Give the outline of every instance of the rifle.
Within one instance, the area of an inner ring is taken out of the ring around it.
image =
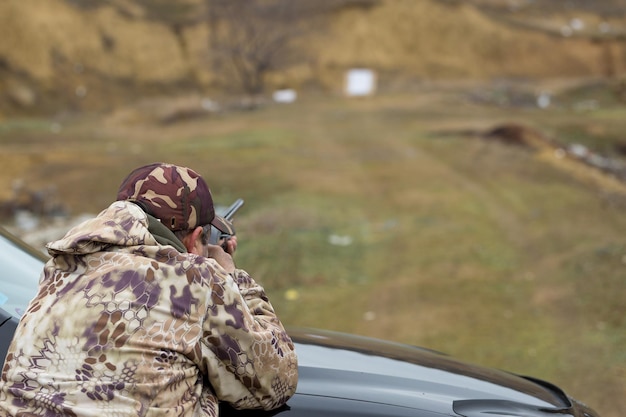
[[[242,207],[244,203],[244,199],[238,198],[223,214],[221,213],[219,214],[228,221],[231,221],[236,212]],[[216,244],[222,239],[226,240],[233,235],[223,233],[216,228],[211,225],[210,237],[209,242],[212,244]]]

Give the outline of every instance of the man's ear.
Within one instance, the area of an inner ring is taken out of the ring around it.
[[[202,255],[203,252],[200,241],[200,236],[203,231],[203,227],[199,226],[194,229],[191,233],[187,234],[183,240],[183,244],[184,244],[188,252],[198,255]]]

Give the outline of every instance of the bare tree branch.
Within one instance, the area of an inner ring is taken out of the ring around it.
[[[317,1],[303,0],[206,0],[211,41],[212,69],[217,72],[226,80],[235,75],[240,88],[246,93],[254,96],[264,92],[266,75],[270,72],[283,70],[305,58],[304,53],[295,47],[295,42],[320,27],[321,17],[333,2],[322,0]]]

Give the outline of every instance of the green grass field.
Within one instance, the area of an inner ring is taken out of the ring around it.
[[[547,110],[472,105],[459,90],[429,90],[357,100],[335,97],[306,97],[290,106],[271,105],[254,111],[226,113],[164,126],[139,118],[122,122],[113,117],[97,116],[61,120],[62,129],[52,134],[48,120],[0,121],[0,159],[4,164],[2,183],[5,188],[18,176],[35,189],[53,185],[74,214],[99,211],[111,201],[124,174],[138,165],[159,160],[191,166],[206,177],[218,202],[226,205],[239,196],[247,201],[236,220],[240,245],[236,261],[266,287],[276,309],[288,325],[327,328],[425,346],[477,363],[547,379],[597,409],[605,417],[626,416],[626,195],[583,174],[575,175],[531,150],[486,140],[463,132],[485,131],[503,122],[525,123],[563,142],[575,141],[606,150],[626,132],[626,109],[610,102],[594,110],[578,112],[564,95],[560,105]]]

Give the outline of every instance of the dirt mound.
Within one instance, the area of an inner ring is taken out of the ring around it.
[[[394,70],[420,77],[450,78],[469,77],[485,78],[494,76],[531,77],[577,76],[601,73],[602,49],[590,42],[582,39],[568,39],[504,24],[491,18],[470,4],[461,3],[452,5],[443,2],[427,1],[396,0],[384,2],[381,6],[370,11],[352,11],[341,14],[336,21],[332,44],[325,43],[319,53],[321,63],[329,67],[335,66],[364,65],[385,70]]]
[[[546,77],[574,77],[607,74],[620,75],[626,67],[626,55],[622,43],[594,41],[582,36],[565,37],[538,27],[525,26],[469,2],[428,0],[381,0],[371,7],[350,7],[337,9],[327,17],[328,27],[300,41],[309,58],[286,71],[269,75],[270,87],[289,85],[297,88],[306,85],[324,86],[337,92],[341,88],[345,70],[359,65],[378,70],[380,89],[389,89],[403,82],[424,79],[445,79],[507,77],[541,78]],[[216,77],[208,63],[208,26],[202,22],[182,28],[180,38],[168,27],[137,15],[130,17],[121,13],[111,4],[89,9],[78,9],[65,0],[6,0],[0,3],[0,111],[7,112],[11,107],[36,108],[46,100],[52,101],[46,109],[59,105],[72,108],[102,109],[112,102],[105,97],[134,88],[146,95],[155,87],[174,84],[197,89],[214,89]],[[561,22],[567,16],[551,15],[552,22]],[[181,51],[181,38],[185,44],[185,51]],[[588,13],[588,19],[600,19]]]
[[[591,184],[604,193],[611,193],[622,198],[626,195],[626,166],[621,160],[609,158],[596,153],[579,144],[562,144],[549,137],[540,131],[525,125],[511,123],[496,126],[486,132],[482,136],[485,140],[497,141],[509,145],[521,146],[535,152],[538,158],[554,166],[586,184]]]
[[[527,126],[519,124],[506,124],[496,126],[484,134],[484,138],[497,141],[511,145],[516,145],[534,149],[556,148],[555,144],[541,132]]]

